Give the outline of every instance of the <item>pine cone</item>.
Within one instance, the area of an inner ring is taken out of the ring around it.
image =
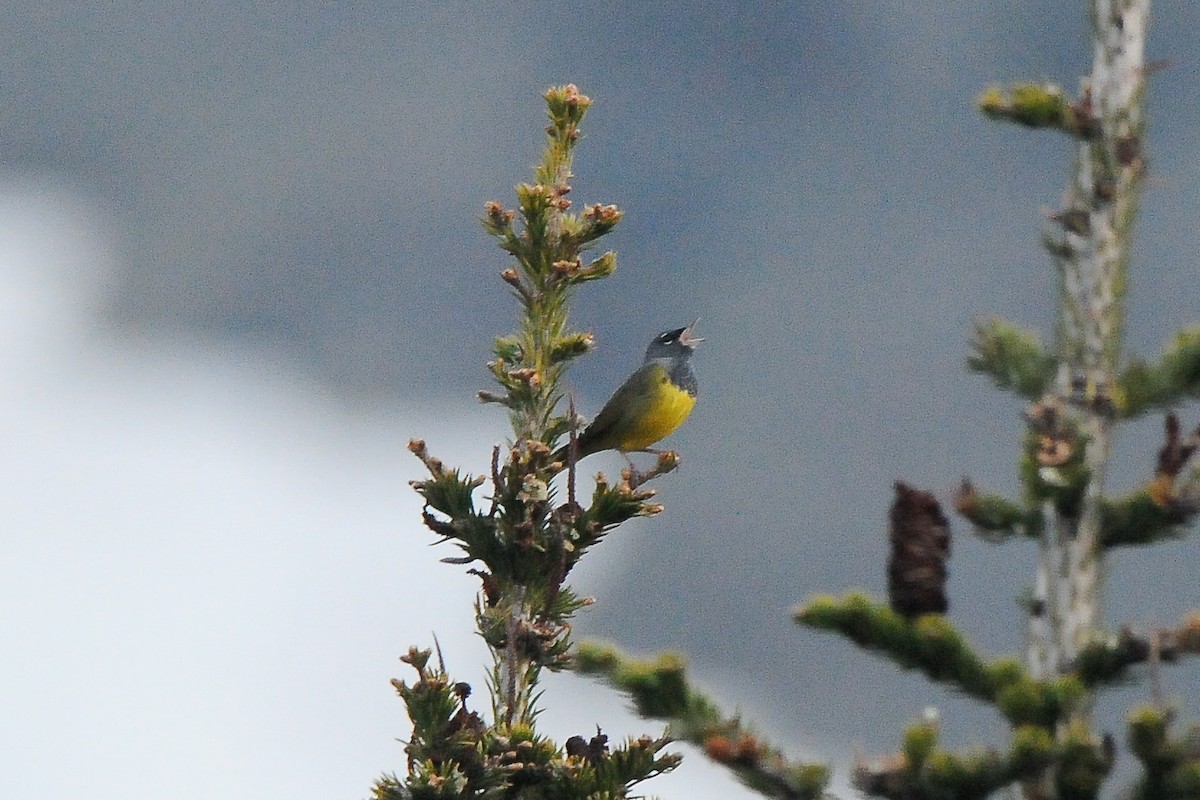
[[[892,548],[888,566],[889,598],[892,610],[909,618],[928,613],[944,613],[949,609],[945,588],[947,573],[946,561],[950,553],[950,532],[948,521],[935,497],[930,493],[896,482],[896,499],[890,511],[890,539]]]

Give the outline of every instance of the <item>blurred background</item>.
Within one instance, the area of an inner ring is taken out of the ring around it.
[[[403,770],[408,720],[387,679],[406,674],[396,657],[439,636],[453,674],[482,688],[484,650],[470,632],[474,580],[439,562],[407,481],[421,474],[405,443],[420,435],[443,460],[480,472],[507,429],[503,413],[474,403],[492,337],[512,328],[517,311],[497,277],[506,260],[476,224],[485,200],[510,201],[541,151],[545,87],[572,81],[595,100],[577,158],[574,202],[616,202],[628,216],[606,243],[621,256],[615,277],[579,291],[573,319],[600,343],[571,375],[582,412],[592,414],[635,364],[651,334],[701,317],[698,408],[670,442],[685,464],[659,484],[665,514],[620,529],[576,572],[575,588],[599,600],[576,629],[646,655],[668,647],[687,654],[698,682],[795,755],[837,764],[840,795],[851,755],[893,750],[902,725],[936,705],[952,745],[1000,743],[1007,733],[999,716],[832,637],[791,625],[788,609],[816,593],[885,589],[886,515],[898,477],[948,497],[962,475],[1015,494],[1020,404],[963,369],[972,319],[995,312],[1051,333],[1054,274],[1037,243],[1043,208],[1059,204],[1072,147],[1063,137],[985,123],[972,101],[987,82],[1047,78],[1072,90],[1091,65],[1084,2],[643,4],[293,3],[11,3],[0,10],[0,307],[3,545],[0,549],[0,796],[365,798],[379,772]],[[1200,157],[1195,4],[1160,2],[1154,10],[1147,56],[1173,62],[1148,84],[1150,179],[1138,226],[1128,323],[1130,350],[1153,355],[1178,326],[1195,321]],[[987,656],[1021,650],[1017,598],[1034,574],[1029,544],[983,545],[957,520],[950,586],[953,618]],[[1115,622],[1169,624],[1198,603],[1195,540],[1112,558],[1107,616]],[[551,734],[658,732],[606,689],[566,675],[549,682],[546,723]],[[1149,476],[1161,438],[1160,417],[1123,429],[1110,486],[1120,492]],[[669,798],[751,796],[696,758],[646,789]],[[1194,719],[1200,671],[1190,662],[1167,671],[1167,690]],[[1149,695],[1136,685],[1102,699],[1101,720],[1121,738],[1123,709]],[[620,459],[596,456],[588,468],[616,472]]]

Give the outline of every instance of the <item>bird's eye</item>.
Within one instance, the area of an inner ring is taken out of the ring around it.
[[[680,340],[686,328],[681,328],[675,330],[667,331],[660,333],[653,341],[654,344],[661,345],[670,345]]]

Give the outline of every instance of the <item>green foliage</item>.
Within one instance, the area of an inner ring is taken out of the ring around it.
[[[415,800],[438,800],[465,797],[471,790],[470,782],[454,762],[435,763],[431,761],[416,762],[410,769],[410,777],[407,787],[410,796]]]
[[[920,670],[933,680],[949,683],[967,694],[989,700],[994,694],[993,675],[944,616],[924,615],[910,621],[885,605],[875,603],[862,593],[850,593],[842,600],[832,597],[818,597],[792,612],[798,622],[815,628],[839,632],[864,648],[886,654],[902,668]]]
[[[599,675],[630,696],[642,716],[669,720],[669,734],[702,747],[710,759],[730,769],[742,783],[765,796],[791,800],[822,798],[830,777],[829,768],[823,765],[790,761],[757,734],[744,727],[739,718],[723,716],[716,704],[689,683],[683,658],[668,652],[646,662],[628,658],[611,646],[598,643],[583,643],[575,649],[574,667],[581,673]]]
[[[663,653],[652,660],[644,661],[626,657],[612,646],[596,642],[584,642],[575,649],[573,666],[579,673],[604,676],[614,687],[630,695],[639,714],[646,717],[671,720],[671,733],[702,745],[704,735],[724,728],[720,712],[710,700],[691,686],[686,677],[686,663],[679,654]]]
[[[468,711],[465,702],[471,690],[466,684],[453,683],[440,665],[436,668],[429,668],[430,651],[411,648],[403,660],[418,672],[418,680],[411,684],[394,679],[393,685],[406,706],[413,728],[413,734],[406,748],[409,762],[409,778],[405,785],[414,797],[455,797],[465,792],[469,783],[483,780],[485,775],[480,749],[484,726],[478,715]]]
[[[1019,680],[998,686],[995,701],[998,708],[1015,726],[1035,725],[1051,729],[1079,706],[1085,695],[1085,686],[1075,676],[1062,676],[1049,681],[1037,681],[1023,675]]]
[[[572,287],[613,273],[616,257],[609,252],[585,264],[580,254],[620,221],[621,212],[611,205],[592,204],[581,213],[570,212],[571,155],[590,101],[572,85],[548,89],[546,100],[551,120],[543,159],[535,171],[535,182],[517,186],[518,209],[509,211],[496,201],[485,205],[484,228],[516,262],[500,274],[522,304],[519,332],[496,338],[489,368],[502,391],[481,393],[481,399],[507,406],[513,422],[514,444],[493,457],[490,505],[486,510],[475,507],[474,493],[486,479],[463,475],[430,456],[421,440],[409,445],[430,471],[430,477],[412,484],[425,500],[424,523],[445,541],[453,541],[465,554],[460,558],[445,559],[451,563],[483,565],[480,575],[488,601],[481,611],[481,628],[487,641],[496,646],[508,640],[501,617],[525,607],[536,617],[529,625],[559,625],[561,643],[546,642],[538,653],[565,652],[565,622],[583,604],[564,585],[565,577],[582,556],[616,526],[633,517],[657,514],[662,506],[648,501],[654,493],[641,487],[647,481],[674,468],[676,459],[665,454],[650,473],[626,473],[615,487],[599,476],[589,508],[579,507],[571,495],[560,505],[550,479],[562,466],[552,462],[552,450],[571,429],[572,417],[558,411],[563,373],[573,359],[593,349],[592,334],[570,330],[566,322]],[[516,603],[499,599],[520,592]]]
[[[440,670],[430,670],[427,666],[432,651],[412,648],[402,660],[418,671],[420,679],[411,686],[402,681],[394,681],[393,685],[405,703],[412,722],[433,744],[413,743],[413,757],[422,760],[428,758],[433,750],[441,746],[451,725],[451,721],[458,709],[459,699],[444,672]]]
[[[1145,706],[1133,711],[1129,717],[1128,736],[1130,750],[1144,765],[1144,774],[1131,796],[1137,800],[1194,800],[1200,797],[1200,729],[1194,728],[1181,737],[1175,737],[1170,733],[1174,715],[1173,711],[1159,707]]]
[[[1080,651],[1073,663],[1074,673],[1087,686],[1109,683],[1118,683],[1130,678],[1131,668],[1140,664],[1167,663],[1179,660],[1183,655],[1200,653],[1200,613],[1194,612],[1185,617],[1177,627],[1153,630],[1147,633],[1139,633],[1128,627],[1122,627],[1118,633],[1111,635],[1095,633]]]
[[[1118,683],[1127,677],[1128,667],[1133,663],[1120,638],[1096,635],[1079,651],[1074,663],[1075,673],[1086,686]]]
[[[933,680],[952,682],[968,694],[979,694],[988,690],[987,671],[979,658],[945,616],[927,615],[916,619],[913,623],[915,654],[920,665]]]
[[[1013,775],[1035,775],[1051,763],[1056,755],[1056,745],[1052,732],[1041,726],[1033,725],[1022,725],[1014,729],[1009,758]]]
[[[610,675],[620,668],[624,659],[620,652],[614,647],[604,643],[593,641],[583,641],[578,644],[574,650],[572,664],[574,669],[584,674],[605,674]]]
[[[1168,798],[1179,798],[1179,800],[1197,800],[1200,796],[1200,761],[1191,761],[1179,765],[1172,771],[1165,782],[1164,791],[1164,796]]]
[[[634,474],[626,469],[621,480],[616,486],[611,486],[603,474],[597,475],[591,504],[575,521],[572,537],[572,545],[580,554],[600,540],[609,530],[634,517],[657,515],[663,509],[660,504],[649,502],[655,495],[654,491],[640,488],[641,480],[648,475],[658,475],[676,468],[675,454],[667,452],[660,454],[658,467],[651,473]]]
[[[1128,724],[1128,739],[1130,749],[1137,758],[1150,766],[1160,770],[1174,762],[1175,756],[1170,751],[1168,739],[1168,731],[1171,719],[1170,713],[1163,709],[1151,706],[1143,706],[1131,712]]]
[[[489,725],[466,707],[471,687],[451,680],[442,666],[429,667],[430,651],[412,649],[404,659],[418,672],[418,678],[412,685],[399,680],[392,682],[406,705],[414,730],[406,748],[410,771],[405,782],[393,775],[381,777],[374,787],[375,800],[393,800],[478,797],[485,798],[542,798],[588,800],[598,797],[622,798],[637,783],[674,768],[680,762],[677,755],[661,753],[670,740],[665,737],[631,739],[610,751],[607,736],[599,732],[588,741],[579,736],[571,737],[562,750],[535,731],[532,721]]]
[[[558,783],[571,794],[566,796],[585,798],[618,798],[627,796],[627,790],[641,781],[672,770],[680,763],[681,757],[676,754],[658,754],[671,741],[666,737],[655,739],[645,736],[629,739],[623,744],[610,752],[602,752],[603,742],[597,748],[597,740],[605,737],[599,735],[592,739],[589,747],[580,754],[569,758]]]
[[[494,360],[488,365],[502,393],[480,392],[480,399],[508,406],[517,438],[540,442],[551,450],[557,439],[569,430],[570,420],[555,411],[562,397],[561,379],[571,360],[589,351],[595,344],[590,334],[568,330],[567,318],[572,289],[579,284],[611,275],[617,266],[614,253],[606,253],[584,265],[582,253],[615,227],[623,215],[614,205],[590,204],[580,213],[571,212],[569,200],[572,156],[590,100],[573,86],[552,87],[545,95],[551,120],[542,160],[535,170],[535,182],[517,185],[517,210],[509,210],[497,201],[487,202],[482,220],[485,231],[494,237],[502,249],[514,257],[516,264],[500,273],[523,307],[519,332],[497,339],[493,348]]]
[[[414,440],[409,443],[409,449],[422,460],[431,474],[431,478],[421,481],[413,481],[409,484],[422,496],[426,505],[453,519],[469,516],[474,513],[473,491],[483,484],[484,479],[470,476],[464,476],[456,469],[447,469],[441,461],[429,455],[424,442],[420,440]]]
[[[1101,134],[1099,121],[1093,117],[1088,102],[1072,103],[1060,87],[1053,84],[1040,83],[1018,83],[1006,88],[998,86],[988,87],[977,99],[977,105],[981,112],[990,119],[1012,122],[1030,128],[1049,128],[1058,129],[1081,139],[1095,139]]]
[[[1028,678],[1024,678],[1004,687],[997,693],[996,700],[997,706],[1002,713],[1016,725],[1034,725],[1044,727],[1051,727],[1056,719],[1049,712],[1046,693],[1043,685]]]
[[[1026,670],[1019,660],[1013,657],[1001,657],[986,666],[987,683],[993,696],[1006,687],[1027,679]]]
[[[372,800],[409,800],[412,796],[402,781],[394,774],[385,774],[378,779],[372,789]]]
[[[651,662],[624,660],[612,675],[613,682],[631,695],[635,702],[639,713],[649,717],[670,718],[684,714],[689,708],[688,688],[685,676],[685,663],[678,654],[664,653]]]
[[[978,99],[979,108],[988,118],[1009,120],[1030,127],[1060,127],[1067,105],[1066,97],[1060,88],[1051,84],[1022,83],[1013,85],[1007,93],[1000,87],[989,87]]]
[[[592,334],[572,330],[567,320],[574,287],[613,274],[615,254],[587,255],[623,216],[613,205],[593,204],[571,211],[572,154],[590,101],[571,85],[547,91],[547,145],[532,182],[516,187],[516,209],[492,201],[484,207],[483,228],[514,261],[500,276],[522,308],[517,332],[495,338],[489,370],[499,389],[480,393],[480,399],[506,407],[515,438],[494,454],[488,497],[475,497],[487,480],[448,469],[413,442],[431,477],[412,483],[424,500],[427,528],[464,551],[448,562],[472,566],[483,587],[475,609],[479,632],[493,653],[491,723],[468,709],[469,688],[429,665],[430,653],[413,649],[405,659],[418,671],[418,681],[394,683],[412,719],[407,778],[383,776],[375,786],[375,799],[466,797],[618,799],[640,780],[673,768],[679,757],[661,752],[670,739],[642,737],[610,749],[605,735],[570,737],[562,748],[535,732],[535,689],[540,669],[570,666],[602,677],[631,697],[641,715],[669,720],[669,734],[695,743],[752,789],[777,798],[821,797],[830,778],[827,766],[792,762],[690,684],[682,657],[670,654],[639,662],[598,644],[571,649],[569,621],[589,601],[574,594],[565,579],[582,556],[622,522],[662,511],[644,482],[676,467],[674,457],[666,454],[649,474],[627,470],[615,485],[598,474],[588,507],[576,503],[575,470],[569,469],[566,490],[554,488],[554,476],[566,466],[554,454],[578,424],[572,410],[562,411],[563,378],[572,361],[596,346]],[[1100,553],[1076,553],[1097,500],[1101,547],[1142,545],[1179,535],[1196,510],[1174,492],[1178,467],[1163,481],[1119,500],[1104,499],[1099,485],[1111,422],[1200,395],[1200,325],[1181,332],[1154,363],[1131,360],[1112,385],[1120,343],[1128,238],[1142,162],[1140,99],[1114,113],[1104,97],[1105,126],[1093,114],[1090,88],[1075,102],[1053,83],[1023,83],[987,89],[978,100],[984,115],[1033,128],[1055,128],[1084,141],[1081,163],[1092,164],[1091,175],[1076,176],[1062,210],[1047,216],[1063,229],[1045,240],[1060,273],[1062,301],[1057,352],[1048,352],[1035,333],[994,316],[975,325],[968,367],[1034,403],[1018,466],[1025,495],[1019,503],[963,485],[956,505],[983,537],[999,541],[1017,535],[1040,540],[1051,587],[1031,613],[1040,615],[1074,577],[1076,564],[1098,564]],[[900,753],[877,768],[856,768],[857,785],[878,796],[916,800],[980,800],[1015,781],[1028,781],[1029,796],[1093,800],[1112,765],[1111,741],[1096,739],[1086,725],[1092,689],[1122,679],[1139,657],[1119,642],[1096,639],[1067,664],[1058,657],[1074,647],[1058,638],[1065,624],[1036,646],[1050,663],[1051,678],[1036,681],[1014,658],[985,662],[944,615],[904,616],[860,593],[815,599],[795,612],[797,622],[846,635],[847,639],[997,708],[1014,728],[1009,750],[956,753],[939,747],[937,722],[927,720],[906,728]],[[1170,713],[1144,708],[1130,720],[1130,747],[1147,768],[1139,798],[1200,797],[1200,746],[1170,736]],[[1117,243],[1087,241],[1103,228],[1117,232]],[[1055,385],[1059,375],[1070,375],[1071,389]]]
[[[1188,510],[1179,506],[1165,505],[1156,502],[1147,490],[1142,489],[1122,498],[1116,499],[1103,498],[1100,505],[1102,543],[1107,548],[1126,546],[1139,546],[1182,537],[1188,532],[1187,525],[1193,516]]]
[[[815,628],[839,632],[866,649],[884,653],[902,668],[920,670],[932,680],[947,683],[969,695],[993,704],[1016,726],[1036,726],[1049,730],[1080,706],[1086,694],[1085,684],[1076,676],[1062,676],[1049,681],[1038,681],[1030,678],[1015,659],[1001,659],[986,665],[946,619],[939,615],[925,615],[910,622],[884,605],[872,603],[865,595],[853,593],[841,600],[831,597],[817,597],[793,613],[797,621]]]
[[[1085,726],[1081,724],[1071,724],[1060,738],[1058,768],[1055,774],[1055,782],[1060,800],[1093,800],[1098,794],[1104,780],[1112,766],[1112,754],[1106,752],[1103,745],[1095,741]]]
[[[567,334],[551,344],[548,358],[552,364],[557,364],[571,360],[590,351],[594,345],[594,338],[588,333]]]
[[[1112,769],[1115,747],[1110,736],[1096,737],[1089,726],[1095,690],[1127,678],[1134,663],[1173,661],[1183,653],[1200,652],[1200,624],[1191,622],[1144,637],[1125,629],[1113,638],[1098,635],[1104,550],[1127,545],[1146,545],[1182,535],[1200,509],[1200,468],[1183,478],[1185,464],[1200,447],[1200,431],[1185,437],[1172,413],[1154,477],[1140,490],[1117,500],[1104,496],[1104,473],[1118,420],[1200,396],[1200,324],[1179,332],[1155,363],[1135,360],[1119,371],[1132,223],[1145,167],[1142,97],[1147,66],[1139,60],[1146,3],[1094,4],[1095,68],[1075,101],[1055,84],[1030,82],[990,87],[977,98],[980,110],[989,118],[1066,132],[1080,141],[1062,208],[1045,216],[1059,228],[1043,238],[1059,277],[1059,317],[1053,349],[1048,351],[1033,332],[996,317],[976,322],[967,364],[997,385],[1032,401],[1018,469],[1024,495],[1017,501],[979,491],[965,480],[955,500],[958,510],[984,539],[995,541],[1021,536],[1038,540],[1038,585],[1029,603],[1029,660],[1034,677],[1012,658],[985,664],[944,617],[929,615],[908,620],[861,594],[816,598],[794,613],[798,622],[844,635],[857,644],[997,707],[1014,729],[1009,752],[955,753],[939,748],[936,723],[927,721],[908,727],[899,754],[855,767],[855,784],[870,795],[900,800],[983,798],[1018,780],[1023,797],[1040,800],[1094,800]],[[1147,768],[1134,796],[1140,800],[1200,797],[1200,728],[1179,740],[1170,735],[1170,713],[1146,708],[1130,719],[1130,746]]]
[[[915,771],[919,771],[938,743],[938,728],[936,723],[922,721],[909,726],[904,733],[902,752],[910,768]]]
[[[576,503],[574,470],[568,474],[565,503],[552,479],[563,467],[553,459],[554,449],[576,424],[572,410],[561,408],[563,375],[573,360],[594,348],[594,337],[567,325],[573,287],[613,274],[617,259],[609,252],[585,262],[582,254],[621,220],[621,212],[613,205],[591,204],[578,213],[571,211],[572,154],[590,101],[573,86],[553,87],[545,94],[550,119],[546,147],[532,183],[518,185],[516,210],[491,201],[485,205],[482,226],[515,261],[499,275],[521,306],[517,332],[494,339],[489,369],[499,390],[480,392],[480,400],[507,407],[514,437],[493,452],[488,496],[475,497],[489,479],[463,474],[430,455],[423,440],[409,445],[430,475],[411,484],[424,500],[423,523],[444,542],[453,542],[463,553],[442,561],[465,566],[482,582],[475,609],[478,631],[492,653],[490,723],[466,706],[471,687],[450,681],[443,665],[430,667],[430,652],[413,648],[404,659],[419,673],[415,683],[393,682],[412,721],[407,776],[384,775],[374,786],[376,800],[464,797],[577,800],[627,797],[632,785],[677,766],[679,757],[662,752],[669,739],[640,737],[610,749],[606,735],[570,737],[562,749],[535,731],[540,670],[563,668],[571,651],[569,619],[591,600],[576,595],[564,581],[581,556],[622,522],[661,511],[644,483],[675,468],[676,458],[664,455],[650,472],[626,471],[615,487],[600,475],[589,508]],[[659,669],[641,677],[665,681],[670,672]]]
[[[921,781],[925,789],[925,796],[932,800],[981,800],[1011,781],[1003,762],[995,753],[987,752],[956,754],[943,750],[938,750],[932,754],[925,764]]]
[[[1016,727],[1008,753],[1000,753],[993,750],[974,750],[958,753],[938,747],[938,725],[932,721],[922,721],[907,728],[901,753],[876,764],[860,763],[856,768],[854,780],[856,786],[868,794],[900,800],[958,800],[962,798],[985,798],[1015,781],[1034,779],[1049,766],[1063,759],[1064,755],[1052,732],[1040,726]]]
[[[1061,462],[1046,462],[1047,437],[1034,430],[1027,431],[1019,467],[1019,474],[1026,491],[1029,507],[1034,508],[1046,501],[1050,501],[1059,514],[1067,518],[1074,518],[1078,516],[1084,491],[1091,476],[1085,459],[1087,439],[1073,422],[1068,424],[1063,438],[1056,441],[1064,444],[1068,454]]]
[[[1118,405],[1124,417],[1134,417],[1152,410],[1170,406],[1184,399],[1200,397],[1200,325],[1192,325],[1180,331],[1166,347],[1157,362],[1151,363],[1136,359],[1130,361],[1118,378]]]
[[[1046,701],[1050,711],[1048,715],[1056,720],[1067,719],[1082,709],[1089,697],[1087,688],[1077,676],[1070,674],[1059,676],[1047,682]]]
[[[1057,365],[1053,355],[1046,352],[1036,334],[998,317],[993,316],[976,322],[968,364],[973,371],[989,376],[998,387],[1011,390],[1031,400],[1041,397],[1052,385]]]
[[[1040,535],[1043,523],[1042,513],[1036,508],[1023,507],[1000,495],[980,492],[968,481],[964,481],[955,497],[955,509],[970,522],[978,535],[987,541],[1000,542],[1017,535],[1034,538]]]

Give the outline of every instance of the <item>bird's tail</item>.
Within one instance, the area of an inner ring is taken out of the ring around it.
[[[551,464],[558,462],[562,466],[554,471],[556,473],[568,467],[568,460],[570,453],[570,444],[561,447],[552,454],[549,460]],[[576,463],[584,456],[581,452],[576,452]]]
[[[555,473],[568,468],[571,448],[569,442],[553,452],[549,459],[550,463],[559,463],[561,467],[555,470]],[[576,443],[574,458],[576,464],[594,451],[585,447],[584,442],[580,439],[576,439]]]

